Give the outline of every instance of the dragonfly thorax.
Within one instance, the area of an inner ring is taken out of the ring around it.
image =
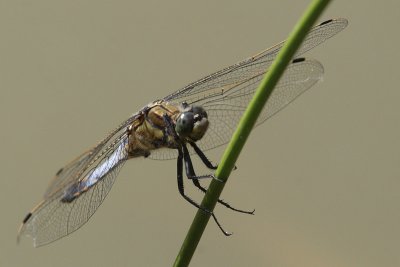
[[[207,113],[202,107],[198,106],[192,106],[192,107],[180,113],[176,121],[175,130],[179,137],[183,138],[187,138],[195,142],[201,139],[207,131],[209,123]]]

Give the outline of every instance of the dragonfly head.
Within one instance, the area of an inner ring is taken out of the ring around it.
[[[183,138],[188,138],[192,141],[197,141],[201,139],[204,135],[207,130],[209,124],[208,117],[206,111],[202,107],[198,106],[193,106],[188,109],[184,110],[178,117],[177,122],[176,120],[175,130],[178,135]]]

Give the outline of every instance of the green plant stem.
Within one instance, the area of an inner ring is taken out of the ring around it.
[[[272,64],[255,93],[254,97],[250,102],[234,134],[223,155],[215,175],[218,179],[223,181],[222,183],[213,179],[200,205],[211,212],[214,208],[227,180],[244,145],[259,115],[277,83],[310,29],[316,21],[329,2],[331,0],[313,0],[289,36],[283,47]],[[210,215],[198,210],[175,261],[174,266],[188,266],[208,222]]]

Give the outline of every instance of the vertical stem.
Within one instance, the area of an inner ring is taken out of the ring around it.
[[[205,208],[211,211],[213,210],[228,178],[243,147],[256,121],[266,102],[271,94],[273,89],[278,82],[286,67],[288,65],[310,29],[316,21],[329,2],[331,0],[313,0],[306,10],[300,20],[295,26],[284,45],[269,69],[254,95],[227,147],[223,155],[219,166],[215,174],[218,179],[224,181],[224,183],[213,180],[201,204]],[[202,211],[198,210],[190,228],[175,261],[174,266],[188,266],[202,235],[209,220],[210,216]]]

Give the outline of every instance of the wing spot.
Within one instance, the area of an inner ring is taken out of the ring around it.
[[[60,175],[61,173],[64,169],[65,168],[62,168],[58,170],[56,174],[56,176]]]
[[[329,19],[329,20],[323,22],[318,25],[321,26],[329,23],[333,21],[333,19]]]
[[[297,63],[305,61],[305,58],[297,58],[293,60],[292,63]]]
[[[23,220],[23,224],[24,224],[31,218],[32,214],[30,211],[25,217]]]

